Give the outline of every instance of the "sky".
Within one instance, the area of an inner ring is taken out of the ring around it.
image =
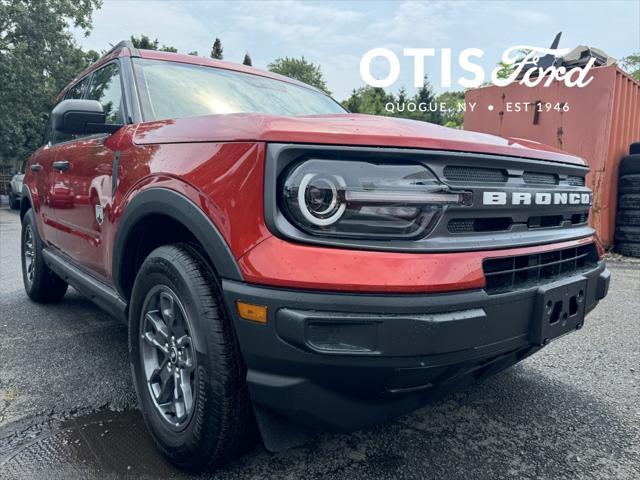
[[[460,89],[454,81],[463,74],[456,57],[465,48],[479,48],[485,51],[481,60],[475,60],[489,73],[505,49],[516,45],[549,46],[556,33],[563,31],[560,47],[572,48],[578,45],[597,47],[616,59],[640,50],[640,0],[600,1],[416,1],[412,0],[396,1],[245,1],[227,2],[189,1],[145,1],[103,0],[103,6],[93,14],[94,29],[87,38],[79,30],[73,33],[82,48],[102,51],[121,40],[145,34],[184,53],[196,50],[203,56],[208,56],[214,39],[220,37],[226,61],[241,62],[246,51],[250,54],[254,67],[265,69],[277,57],[303,57],[320,65],[328,86],[337,100],[345,100],[353,89],[366,85],[360,75],[360,58],[370,49],[380,47],[391,49],[400,59],[401,71],[399,79],[389,89],[396,92],[402,85],[413,93],[413,59],[402,56],[403,48],[435,48],[437,57],[426,59],[426,71],[436,91]],[[453,87],[445,89],[440,86],[440,53],[441,48],[451,48],[453,55]],[[389,69],[382,60],[372,62],[372,73],[377,77],[384,77]]]

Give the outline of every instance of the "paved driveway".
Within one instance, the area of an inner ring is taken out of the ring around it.
[[[452,395],[395,422],[351,435],[321,435],[309,445],[272,455],[258,443],[231,465],[201,478],[317,478],[328,479],[381,478],[450,479],[531,478],[640,479],[640,263],[611,262],[613,276],[610,294],[588,318],[584,329],[555,342],[521,364],[477,386]],[[17,213],[0,208],[0,478],[118,478],[122,477],[185,478],[156,455],[136,410],[126,351],[126,329],[71,289],[61,305],[43,306],[29,302],[23,291],[19,259],[19,219]]]

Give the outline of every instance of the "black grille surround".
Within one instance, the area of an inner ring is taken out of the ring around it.
[[[590,205],[575,204],[535,205],[515,204],[511,201],[500,204],[489,204],[484,201],[484,193],[499,192],[512,197],[514,193],[534,195],[538,193],[566,195],[573,194],[592,194],[587,187],[570,185],[568,179],[574,177],[583,179],[588,170],[585,166],[533,159],[484,154],[392,148],[289,144],[270,143],[267,147],[265,163],[265,221],[270,231],[278,237],[300,243],[315,244],[350,249],[409,252],[440,252],[492,250],[555,243],[588,237],[595,232],[586,222]],[[463,205],[449,205],[443,208],[421,237],[411,239],[394,239],[338,238],[302,231],[289,221],[280,206],[282,196],[280,188],[287,174],[299,163],[309,159],[323,159],[380,163],[419,163],[427,168],[452,192],[462,193],[471,200]],[[558,184],[527,183],[524,177],[525,171],[544,175],[535,178],[557,178]]]
[[[577,274],[595,268],[598,262],[598,256],[596,246],[592,243],[575,247],[535,254],[487,259],[483,261],[483,269],[486,280],[485,291],[490,295],[510,292],[514,290],[526,288],[553,282],[561,278]]]

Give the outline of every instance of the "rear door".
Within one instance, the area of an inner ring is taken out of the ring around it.
[[[60,249],[80,265],[102,277],[106,275],[106,250],[103,246],[103,229],[107,227],[109,214],[111,210],[113,165],[117,144],[116,135],[97,134],[79,138],[62,145],[57,152],[55,162],[58,166],[55,179],[60,198],[65,197],[68,201],[56,203],[56,215],[59,226],[57,234],[57,242]],[[124,124],[124,109],[119,61],[113,61],[94,71],[83,94],[83,98],[98,100],[102,103],[109,124]]]

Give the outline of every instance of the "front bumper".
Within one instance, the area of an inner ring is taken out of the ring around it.
[[[476,381],[516,363],[541,348],[530,341],[535,316],[538,286],[497,295],[489,295],[481,289],[452,293],[426,294],[349,294],[268,288],[224,280],[223,287],[225,302],[234,322],[240,345],[248,369],[247,380],[252,400],[256,406],[308,426],[330,430],[349,431],[382,422],[414,409],[455,386]],[[609,273],[602,260],[596,267],[571,278],[586,280],[585,312],[591,311],[608,292]],[[237,301],[268,306],[268,320],[265,325],[238,318],[235,305]]]

